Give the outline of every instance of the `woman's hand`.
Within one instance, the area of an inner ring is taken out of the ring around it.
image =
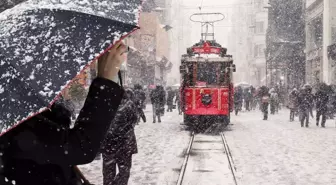
[[[117,75],[123,62],[124,58],[124,53],[126,53],[128,47],[122,42],[118,42],[107,52],[101,56],[98,60],[98,77],[101,77],[109,80],[113,80]]]

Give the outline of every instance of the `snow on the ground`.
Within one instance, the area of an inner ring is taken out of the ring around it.
[[[225,151],[223,143],[221,136],[217,135],[201,134],[197,134],[194,139],[194,142],[191,149],[189,158],[185,173],[183,180],[183,184],[186,185],[234,185],[234,180],[229,164]]]
[[[233,124],[225,134],[232,153],[239,179],[238,184],[241,185],[332,185],[336,184],[336,135],[335,120],[328,120],[325,128],[316,127],[315,119],[310,119],[310,128],[302,128],[297,117],[295,122],[289,122],[289,110],[281,110],[279,114],[270,116],[268,121],[263,121],[260,111],[250,112],[244,112],[237,116],[232,116]]]
[[[179,171],[183,162],[185,149],[186,149],[190,138],[189,133],[185,131],[182,125],[182,116],[178,115],[177,111],[170,113],[166,112],[164,117],[162,117],[162,123],[152,123],[152,114],[151,107],[149,104],[145,112],[147,119],[147,123],[140,123],[135,129],[138,145],[138,154],[133,155],[133,163],[129,185],[165,185],[176,184],[178,177]],[[102,174],[102,160],[97,160],[92,163],[79,167],[92,183],[99,185],[103,185]]]

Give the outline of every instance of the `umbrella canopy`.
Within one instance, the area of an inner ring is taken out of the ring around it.
[[[0,12],[1,12],[7,9],[11,8],[16,5],[25,1],[27,0],[1,0],[0,3]]]
[[[141,0],[129,0],[126,2],[123,0],[75,0],[64,2],[65,1],[35,0],[30,0],[0,13],[0,110],[0,136],[7,131],[28,118],[45,110],[56,98],[60,93],[69,83],[77,75],[92,61],[98,57],[111,46],[114,42],[127,35],[138,28],[138,22],[139,12],[141,5]]]
[[[243,88],[247,88],[251,86],[249,83],[245,82],[239,82],[241,83],[236,83],[235,86],[238,87],[236,86],[241,86]]]

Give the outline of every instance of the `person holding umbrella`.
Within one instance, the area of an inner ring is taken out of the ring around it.
[[[107,129],[111,123],[115,115],[122,98],[123,90],[117,83],[113,81],[117,76],[119,70],[123,59],[123,54],[128,48],[121,42],[114,46],[98,60],[98,76],[92,83],[85,103],[79,115],[74,128],[70,130],[71,114],[62,104],[55,103],[47,110],[30,118],[22,123],[14,129],[6,133],[0,137],[1,162],[0,175],[0,184],[5,185],[14,183],[17,185],[77,185],[81,180],[76,173],[75,166],[92,162],[100,148],[100,143],[104,138]]]
[[[137,106],[134,100],[134,92],[130,89],[126,89],[125,94],[117,112],[116,116],[107,133],[106,137],[102,146],[103,162],[103,185],[127,185],[129,180],[132,163],[132,155],[138,153],[136,137],[134,130],[136,123],[137,125],[138,117]],[[118,174],[117,171],[116,166],[118,166]]]

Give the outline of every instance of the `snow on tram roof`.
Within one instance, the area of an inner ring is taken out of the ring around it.
[[[212,54],[206,55],[208,54],[202,54],[198,56],[187,56],[183,57],[183,59],[181,60],[188,62],[192,62],[196,61],[201,62],[229,62],[233,61],[233,60],[232,56],[227,56],[221,57],[218,55]]]

